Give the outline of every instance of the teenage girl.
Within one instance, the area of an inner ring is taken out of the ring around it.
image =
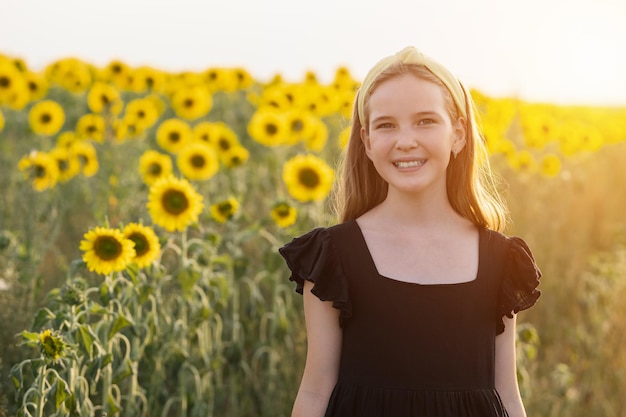
[[[308,345],[305,369],[293,409],[292,417],[410,417],[524,417],[525,413],[516,378],[515,345],[515,312],[531,307],[538,298],[540,273],[524,240],[501,234],[507,220],[504,206],[496,191],[468,89],[445,67],[411,46],[379,62],[366,76],[356,98],[351,135],[343,166],[343,174],[338,193],[340,223],[330,228],[316,228],[279,249],[290,269],[298,292],[303,293]]]

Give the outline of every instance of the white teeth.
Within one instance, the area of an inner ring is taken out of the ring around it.
[[[395,162],[394,165],[399,168],[407,168],[419,166],[423,165],[426,162],[423,160],[418,160],[414,161],[405,161]]]

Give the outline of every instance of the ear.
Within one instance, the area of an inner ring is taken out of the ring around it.
[[[463,118],[459,118],[454,125],[454,134],[453,138],[454,138],[452,145],[452,149],[457,153],[461,152],[466,144],[467,126],[466,120]]]
[[[366,131],[365,127],[361,127],[360,134],[361,140],[364,146],[366,154],[371,161],[371,155],[370,157],[371,151],[371,145],[369,135]]]

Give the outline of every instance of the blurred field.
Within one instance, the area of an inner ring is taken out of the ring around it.
[[[131,68],[119,61],[100,69],[76,59],[61,60],[36,73],[18,58],[0,55],[0,284],[0,415],[64,415],[177,416],[283,416],[289,413],[304,363],[305,343],[301,298],[295,294],[277,249],[294,236],[316,226],[332,223],[328,196],[334,168],[345,142],[352,102],[358,83],[345,68],[339,68],[332,84],[322,86],[311,72],[298,82],[256,80],[243,68],[209,68],[204,72],[172,74],[148,67]],[[523,102],[514,98],[493,98],[474,91],[493,165],[500,176],[513,221],[507,232],[527,239],[544,274],[540,303],[520,316],[518,355],[520,383],[529,416],[626,416],[626,356],[620,353],[626,328],[626,193],[626,108],[571,107]],[[97,227],[120,230],[135,221],[156,232],[161,250],[146,268],[129,263],[104,276],[90,271],[79,248],[85,234]],[[172,231],[146,206],[159,178],[170,172],[176,178],[187,178],[192,189],[203,197],[203,209],[196,219]]]

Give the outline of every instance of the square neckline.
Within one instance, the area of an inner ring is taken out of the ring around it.
[[[362,230],[355,218],[349,221],[355,229],[356,233],[359,237],[360,243],[363,247],[367,255],[370,269],[375,273],[375,275],[383,281],[387,281],[415,287],[452,287],[467,286],[476,284],[479,280],[484,264],[485,243],[486,243],[484,228],[478,228],[479,235],[478,254],[478,265],[474,279],[466,281],[449,283],[435,283],[431,284],[407,281],[385,276],[380,273],[374,261],[366,241]]]

